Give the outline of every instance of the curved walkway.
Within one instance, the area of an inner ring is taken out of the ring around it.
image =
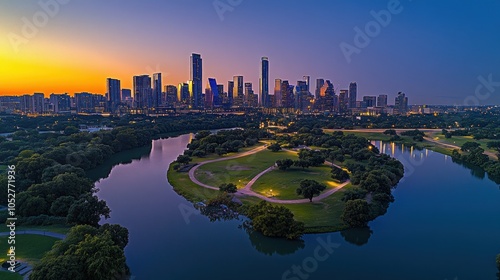
[[[59,239],[65,239],[66,236],[67,235],[58,233],[45,231],[33,230],[18,230],[14,233],[16,233],[16,235],[39,235],[51,237]],[[3,236],[9,236],[10,234],[10,232],[0,232],[0,237]]]
[[[283,200],[267,197],[263,195],[259,194],[255,192],[251,189],[253,185],[260,177],[269,172],[276,170],[274,165],[259,173],[246,184],[244,188],[237,191],[236,194],[238,196],[253,196],[269,202],[280,204],[295,204],[310,203],[309,199]],[[208,185],[201,182],[195,177],[195,172],[199,167],[210,163],[223,161],[237,158],[246,156],[257,153],[267,148],[267,146],[263,146],[234,156],[228,157],[205,161],[200,163],[194,167],[189,171],[189,177],[191,181],[200,186],[206,188],[215,190],[219,190],[219,188]],[[314,201],[319,201],[329,196],[338,191],[350,183],[350,179],[337,187],[329,190],[312,199]],[[327,162],[327,164],[334,165],[333,163]]]
[[[461,147],[454,145],[438,141],[433,139],[429,137],[424,137],[424,140],[446,147],[460,150],[461,148]],[[489,151],[484,151],[484,154],[488,155],[490,158],[494,159],[498,159],[497,155],[496,154]]]

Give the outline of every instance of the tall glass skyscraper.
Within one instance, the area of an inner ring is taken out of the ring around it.
[[[192,92],[190,93],[192,97],[192,102],[191,106],[194,108],[199,108],[203,105],[202,98],[202,59],[200,54],[193,53],[191,56],[190,65],[190,70],[192,85]]]
[[[134,99],[135,107],[139,108],[144,109],[148,108],[150,105],[149,103],[152,90],[151,89],[151,77],[148,75],[143,75],[139,76],[134,76],[133,79],[133,89],[132,93]]]
[[[349,108],[356,108],[357,92],[357,83],[355,82],[351,82],[349,86]]]
[[[152,104],[155,108],[162,105],[162,77],[161,73],[157,73],[153,74],[153,97]]]
[[[109,110],[110,112],[114,112],[118,107],[118,106],[121,101],[121,84],[120,80],[109,78],[107,80],[107,94]]]
[[[260,74],[259,85],[259,89],[260,97],[259,104],[264,107],[270,107],[269,100],[269,61],[267,57],[262,57],[261,62]]]

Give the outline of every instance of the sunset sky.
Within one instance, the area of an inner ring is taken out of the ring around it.
[[[358,96],[388,94],[391,102],[399,90],[408,94],[411,104],[460,104],[476,91],[481,76],[500,82],[500,16],[500,0],[466,1],[421,1],[400,0],[400,13],[392,14],[390,22],[378,32],[358,54],[352,54],[350,64],[339,47],[342,42],[354,45],[355,27],[362,29],[373,19],[371,11],[387,10],[389,0],[332,1],[256,0],[171,0],[167,1],[97,0],[60,0],[59,10],[49,16],[46,24],[29,33],[23,18],[33,23],[33,19],[43,22],[43,10],[38,0],[0,1],[0,95],[16,95],[37,92],[49,93],[80,92],[105,93],[106,77],[121,79],[123,88],[132,88],[132,75],[164,73],[164,84],[176,84],[189,80],[189,57],[192,52],[201,53],[203,60],[203,80],[213,77],[226,88],[233,75],[243,75],[246,82],[253,82],[254,90],[258,92],[259,61],[262,56],[270,57],[270,79],[281,78],[294,84],[305,75],[311,76],[313,88],[317,78],[331,79],[337,90],[347,88],[350,81],[358,82]],[[490,96],[481,100],[482,104],[500,104],[500,86],[495,86]],[[226,5],[232,9],[223,13],[217,12],[214,3]],[[40,0],[49,3],[58,0]]]

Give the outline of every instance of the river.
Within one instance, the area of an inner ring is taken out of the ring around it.
[[[89,175],[100,179],[97,183],[99,197],[105,200],[112,211],[107,223],[116,223],[129,228],[130,240],[125,252],[134,279],[188,279],[237,279],[241,280],[268,279],[437,279],[496,279],[495,257],[500,251],[500,191],[497,184],[452,161],[449,157],[428,150],[418,151],[391,144],[375,143],[382,151],[401,160],[405,166],[405,176],[394,191],[395,202],[391,204],[387,213],[369,224],[370,229],[345,231],[327,234],[304,235],[303,243],[267,238],[255,233],[250,235],[240,227],[241,221],[210,222],[208,218],[199,214],[188,201],[173,191],[166,178],[167,167],[186,147],[194,135],[186,134],[178,137],[153,141],[152,146],[124,153],[118,156],[128,158],[111,161]]]

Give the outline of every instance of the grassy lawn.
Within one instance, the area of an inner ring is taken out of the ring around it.
[[[31,264],[35,263],[41,259],[47,251],[49,251],[58,239],[51,237],[35,235],[16,235],[16,258],[19,260],[23,260],[28,262]],[[0,255],[0,262],[3,263],[7,258],[6,254],[10,246],[7,242],[7,237],[0,237],[0,252],[5,252]]]
[[[202,166],[196,170],[195,175],[197,179],[206,184],[216,187],[224,183],[231,183],[236,184],[240,188],[244,187],[252,178],[262,171],[270,167],[279,159],[283,159],[287,158],[296,159],[297,155],[291,152],[281,151],[276,153],[266,150],[258,153],[243,157],[230,160],[207,164]]]
[[[16,227],[16,231],[31,230],[45,231],[58,233],[63,234],[67,234],[71,228],[70,226],[55,225],[52,225],[48,226],[20,226]],[[5,227],[0,228],[0,232],[6,232],[9,230]]]
[[[0,279],[5,280],[22,280],[23,278],[22,276],[16,273],[14,273],[6,271],[0,271]]]
[[[177,193],[192,202],[197,202],[212,198],[218,195],[218,191],[213,190],[201,187],[191,181],[187,172],[178,172],[172,169],[172,164],[169,169],[167,174],[167,178],[169,182]]]
[[[7,165],[0,165],[0,173],[2,173],[7,170]]]
[[[315,202],[303,204],[281,204],[292,211],[294,214],[294,218],[299,221],[304,222],[306,227],[306,233],[315,233],[339,231],[348,228],[342,221],[340,217],[344,208],[345,203],[341,199],[343,196],[343,192],[352,186],[349,184],[337,192],[319,202]]]
[[[295,168],[285,171],[279,170],[275,170],[264,175],[256,181],[252,188],[257,193],[267,196],[273,196],[278,199],[300,199],[304,197],[296,195],[296,190],[300,185],[300,181],[306,179],[315,180],[326,185],[327,189],[337,187],[339,184],[333,181],[331,177],[331,167],[325,166],[319,167],[312,167],[308,169]],[[270,191],[272,188],[272,195]]]

